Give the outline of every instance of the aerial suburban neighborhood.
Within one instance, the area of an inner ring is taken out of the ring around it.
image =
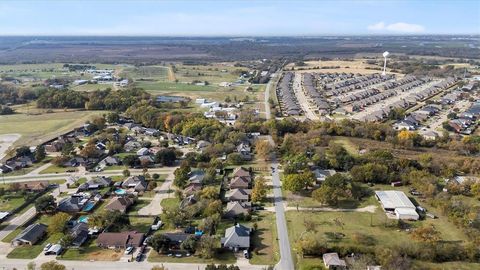
[[[294,270],[349,269],[353,270],[480,269],[480,7],[477,1],[270,1],[130,1],[44,1],[7,1],[0,3],[0,123],[0,270],[121,270],[128,269],[151,270]]]

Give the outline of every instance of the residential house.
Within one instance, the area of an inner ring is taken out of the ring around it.
[[[84,208],[88,208],[85,210],[91,210],[89,203],[91,196],[90,194],[86,193],[77,193],[63,199],[58,203],[57,210],[62,212],[71,213],[76,213],[82,211],[84,211]]]
[[[248,177],[242,176],[244,177],[240,177],[236,176],[238,177],[233,177],[230,181],[229,185],[230,189],[247,189],[250,187],[251,179],[248,175]]]
[[[121,163],[120,159],[118,157],[112,156],[107,156],[107,157],[100,161],[99,164],[101,166],[113,166],[120,165]]]
[[[153,160],[152,156],[146,155],[142,155],[144,156],[139,156],[138,158],[140,162],[141,165],[144,166],[148,166],[154,164],[154,158]]]
[[[190,195],[184,198],[180,203],[180,208],[182,208],[182,209],[186,207],[194,204],[197,203],[197,200],[194,194]]]
[[[197,143],[196,148],[199,150],[201,150],[211,145],[211,143],[207,141],[203,140],[199,140]]]
[[[2,174],[8,173],[12,171],[12,168],[11,167],[4,164],[0,164],[0,173],[4,173]]]
[[[238,167],[234,169],[232,176],[235,177],[250,177],[250,172],[242,167]]]
[[[78,190],[81,191],[97,189],[99,189],[111,186],[112,182],[111,178],[109,177],[104,176],[100,176],[94,178],[79,186]]]
[[[336,171],[334,170],[325,170],[316,168],[313,172],[316,178],[317,183],[319,183],[319,184],[325,181],[326,178],[335,174],[336,174]]]
[[[202,184],[203,180],[205,176],[205,171],[201,170],[194,170],[196,171],[192,171],[189,173],[189,177],[188,181],[189,183],[198,184]]]
[[[241,156],[244,160],[250,160],[252,159],[251,148],[249,144],[250,143],[245,142],[241,142],[237,147],[237,151]]]
[[[140,176],[131,176],[126,179],[122,184],[122,186],[123,188],[134,189],[134,191],[138,192],[142,192],[146,190],[147,186],[147,183],[144,176],[138,175]]]
[[[140,148],[141,148],[141,144],[139,142],[135,141],[130,141],[126,143],[125,142],[124,149],[127,152],[132,152]]]
[[[181,233],[166,233],[162,234],[169,240],[169,248],[172,249],[180,249],[181,244],[189,237],[192,235],[190,234],[185,233],[179,232]]]
[[[106,210],[113,211],[119,211],[122,213],[126,213],[127,210],[129,206],[130,206],[134,203],[134,199],[124,196],[120,197],[116,197],[112,198],[109,202],[105,207]]]
[[[183,193],[186,197],[187,196],[191,195],[201,190],[202,189],[202,185],[198,183],[190,183],[184,188]]]
[[[46,190],[49,186],[49,185],[48,181],[34,181],[32,182],[25,182],[19,183],[19,189],[24,191],[33,192],[42,192]]]
[[[71,245],[75,247],[80,247],[88,238],[89,229],[87,224],[83,222],[79,222],[71,229],[70,234],[73,239]]]
[[[228,228],[227,228],[225,232],[225,236],[221,239],[221,243],[222,247],[228,248],[237,251],[240,249],[250,249],[250,239],[251,229],[241,224],[237,224],[233,226]]]
[[[145,156],[150,154],[150,153],[149,149],[144,147],[144,148],[139,149],[136,153],[138,157],[139,156]]]
[[[323,260],[324,264],[327,269],[347,269],[347,268],[345,260],[340,259],[337,253],[327,253],[323,254]]]
[[[228,202],[224,216],[227,218],[234,218],[240,215],[247,215],[250,213],[251,209],[251,203],[249,202],[242,202],[235,201],[231,202]]]
[[[250,197],[251,190],[249,189],[231,189],[225,196],[226,200],[229,201],[239,201],[244,202],[249,201]]]
[[[160,131],[156,129],[150,128],[145,128],[144,130],[144,134],[150,136],[156,136],[160,135]]]
[[[135,231],[127,231],[125,232],[103,232],[99,234],[97,240],[96,239],[97,246],[105,248],[116,249],[124,249],[130,246],[134,247],[138,247],[142,245],[144,237],[144,233],[139,233]]]
[[[35,223],[37,224],[32,224],[30,225],[26,228],[12,240],[11,244],[14,246],[29,245],[33,245],[36,243],[45,236],[47,228],[47,225],[40,223]]]

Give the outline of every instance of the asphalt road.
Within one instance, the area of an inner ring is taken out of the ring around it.
[[[285,210],[281,188],[280,177],[278,171],[278,163],[275,158],[273,158],[270,165],[274,170],[272,173],[272,179],[274,199],[274,203],[276,218],[277,232],[280,250],[280,260],[274,269],[281,270],[293,270],[294,266],[292,257],[290,244],[288,236],[287,224],[285,216]],[[274,142],[271,136],[266,136],[271,144],[274,145]]]

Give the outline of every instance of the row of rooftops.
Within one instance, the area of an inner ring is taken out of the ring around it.
[[[278,84],[276,89],[279,100],[282,107],[282,111],[287,115],[300,115],[302,112],[302,110],[298,103],[298,101],[293,91],[292,87],[292,83],[294,75],[292,72],[286,72],[280,80]]]

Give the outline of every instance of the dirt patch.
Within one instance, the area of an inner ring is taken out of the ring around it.
[[[103,261],[118,261],[121,257],[123,253],[119,250],[119,251],[107,249],[103,250],[102,250],[91,252],[87,257],[88,260]]]

